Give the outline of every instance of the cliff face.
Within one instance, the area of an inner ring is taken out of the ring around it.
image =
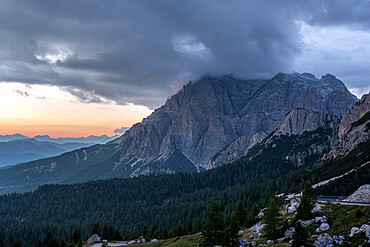
[[[294,109],[287,114],[279,124],[277,128],[274,132],[274,135],[299,135],[307,131],[313,131],[321,127],[327,129],[329,128],[335,130],[338,126],[340,118],[336,116],[324,113],[302,108],[297,108],[299,109]]]
[[[141,123],[135,125],[115,142],[119,144],[120,159],[117,163],[117,168],[126,166],[136,175],[155,171],[150,169],[150,163],[160,164],[167,160],[175,150],[179,151],[192,163],[197,170],[216,167],[224,163],[230,162],[244,156],[249,148],[254,144],[260,141],[277,127],[281,119],[291,110],[295,108],[303,108],[339,116],[345,113],[357,100],[346,88],[342,82],[331,75],[326,75],[319,79],[310,74],[287,74],[279,73],[270,80],[240,80],[231,76],[213,77],[205,77],[194,83],[187,84],[180,92],[173,96],[161,107]]]
[[[335,158],[344,156],[357,147],[361,143],[367,141],[370,137],[370,98],[370,94],[365,94],[361,99],[352,109],[343,115],[340,121],[338,129],[338,145],[330,151],[328,155],[325,156],[325,158]]]

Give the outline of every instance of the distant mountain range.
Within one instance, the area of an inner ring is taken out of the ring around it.
[[[0,183],[1,193],[34,189],[44,183],[74,183],[114,177],[132,177],[154,173],[195,172],[229,163],[249,155],[250,150],[257,150],[252,146],[265,147],[268,153],[277,146],[280,136],[296,136],[297,140],[290,139],[280,153],[284,159],[299,167],[312,160],[317,160],[344,141],[340,138],[338,132],[362,118],[366,112],[369,96],[364,97],[359,104],[357,98],[349,92],[342,82],[333,76],[328,74],[319,79],[308,73],[298,74],[278,74],[270,80],[241,80],[231,76],[211,77],[204,77],[195,83],[191,82],[140,123],[136,124],[122,136],[106,144],[83,148],[54,157],[35,161],[5,169],[0,172]],[[356,143],[345,144],[347,151],[340,150],[341,155],[347,153],[366,139],[367,132],[363,129],[351,128],[359,132],[355,135],[363,138]],[[316,133],[307,135],[307,131]],[[354,106],[351,111],[357,114],[347,112]],[[277,155],[273,151],[270,155]],[[366,110],[357,110],[361,107]],[[302,142],[300,146],[296,142]]]
[[[56,143],[61,144],[71,143],[76,143],[97,144],[103,144],[113,140],[119,137],[121,135],[117,135],[110,137],[106,135],[98,136],[91,135],[85,138],[86,137],[74,138],[69,137],[63,138],[62,137],[56,138],[51,138],[50,136],[46,135],[37,135],[31,138],[21,134],[15,134],[11,135],[0,135],[0,142],[6,142],[15,140],[28,139],[33,139],[39,141],[44,141]]]
[[[19,134],[10,135],[0,136],[0,167],[18,164],[18,163],[22,163],[40,159],[59,155],[63,153],[84,147],[92,146],[92,145],[105,143],[119,137],[117,136],[109,137],[105,135],[103,136],[90,136],[86,138],[52,138],[48,136],[36,136],[32,138]]]

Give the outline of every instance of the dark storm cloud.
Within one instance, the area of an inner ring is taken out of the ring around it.
[[[308,4],[302,1],[201,1],[197,0],[179,1],[54,1],[10,1],[2,1],[0,8],[0,81],[14,81],[32,84],[46,84],[60,86],[84,102],[102,102],[102,98],[108,98],[120,104],[133,103],[154,107],[163,103],[167,95],[189,79],[195,79],[204,73],[219,74],[230,73],[247,78],[270,76],[280,71],[293,71],[292,65],[295,58],[301,51],[301,39],[299,21],[305,21],[315,25],[354,25],[359,28],[369,28],[369,8],[360,8],[369,5],[369,1],[313,1]]]

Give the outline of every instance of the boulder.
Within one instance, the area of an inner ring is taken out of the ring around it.
[[[267,240],[267,244],[274,244],[274,241],[272,240]]]
[[[294,235],[295,231],[295,229],[296,228],[293,227],[289,228],[289,229],[285,231],[284,235],[286,239],[292,239]]]
[[[136,244],[136,241],[134,240],[132,240],[128,242],[127,245],[131,245]]]
[[[87,239],[87,243],[90,244],[96,242],[101,242],[101,239],[99,235],[95,234],[91,236]]]
[[[314,213],[322,211],[321,207],[322,206],[318,203],[317,202],[312,210],[313,214]]]
[[[277,241],[278,242],[280,243],[284,241],[285,237],[281,237],[283,238],[278,238]]]
[[[363,224],[360,229],[360,231],[365,232],[366,237],[369,238],[370,238],[370,225],[364,224]]]
[[[262,211],[258,213],[260,214],[257,215],[258,218],[262,218],[264,215],[264,213]]]
[[[250,243],[245,239],[243,239],[239,241],[239,246],[248,246]]]
[[[298,209],[294,206],[292,204],[289,208],[288,206],[288,213],[291,214],[296,212],[297,210]]]
[[[255,241],[251,241],[251,245],[254,246],[258,245],[257,244],[257,242]]]
[[[327,217],[325,216],[321,216],[323,217],[315,217],[315,223],[326,223],[327,221]]]
[[[344,237],[342,236],[337,237],[339,236],[333,236],[333,240],[336,245],[343,245],[344,243]]]
[[[300,223],[303,227],[307,227],[314,223],[315,221],[315,219],[310,219],[312,220],[303,221],[299,220],[298,222],[300,222]]]
[[[147,242],[145,238],[143,237],[141,238],[140,239],[141,243],[146,243]]]
[[[356,227],[352,227],[351,230],[350,237],[352,237],[356,234],[361,232],[360,229],[361,228]]]
[[[239,230],[238,234],[241,235],[245,232],[243,230]]]
[[[325,247],[334,246],[333,243],[333,239],[329,234],[325,233],[319,235],[317,240],[315,240],[314,245],[316,247]]]
[[[321,232],[322,232],[326,231],[330,229],[330,227],[328,223],[322,223],[319,228]]]
[[[150,241],[151,242],[158,242],[158,239],[155,238]]]

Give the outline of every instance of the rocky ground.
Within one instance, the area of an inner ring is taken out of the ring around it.
[[[364,206],[341,205],[329,203],[317,202],[313,210],[316,216],[309,220],[304,221],[300,220],[298,221],[303,227],[308,228],[310,244],[316,247],[352,246],[366,246],[370,245],[370,205]],[[263,212],[261,211],[259,215],[262,219],[258,223],[250,228],[243,231],[239,246],[291,246],[295,233],[295,229],[293,223],[300,201],[301,194],[292,194],[286,196],[285,202],[281,208],[280,212],[281,218],[284,222],[282,229],[286,228],[283,235],[276,239],[268,239],[264,238],[264,233]],[[368,187],[363,185],[359,191],[366,189]]]

